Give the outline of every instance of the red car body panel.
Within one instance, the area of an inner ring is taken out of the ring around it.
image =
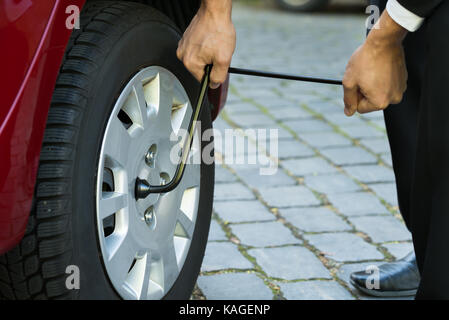
[[[75,5],[81,9],[86,0],[0,0],[0,65],[2,76],[0,80],[1,89],[0,124],[0,254],[5,253],[19,243],[25,233],[36,185],[36,178],[42,142],[49,108],[56,80],[71,32],[66,26],[66,20],[70,14],[65,12],[68,6]],[[211,92],[209,96],[215,107],[213,113],[214,119],[226,99],[227,85],[218,90]]]

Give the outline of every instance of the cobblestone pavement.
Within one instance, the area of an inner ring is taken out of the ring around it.
[[[348,118],[343,115],[342,88],[326,85],[297,83],[232,75],[228,105],[214,126],[222,131],[227,128],[279,128],[278,172],[272,176],[260,176],[257,165],[217,165],[214,211],[209,240],[195,297],[212,299],[366,299],[347,282],[350,272],[400,258],[412,249],[411,238],[399,216],[389,147],[387,142],[382,112]],[[338,78],[342,76],[347,59],[364,38],[364,16],[352,14],[325,14],[303,15],[237,5],[233,12],[239,40],[232,65],[236,66],[311,75],[320,75]],[[222,146],[217,145],[216,149],[228,157]]]

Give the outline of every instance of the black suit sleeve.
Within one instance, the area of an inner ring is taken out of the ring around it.
[[[426,17],[430,16],[437,6],[441,4],[443,0],[398,0],[398,1],[403,7],[417,15],[421,17]]]

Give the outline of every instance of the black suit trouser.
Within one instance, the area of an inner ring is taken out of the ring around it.
[[[421,280],[416,299],[449,299],[449,1],[445,1],[417,32],[409,33],[404,41],[404,46],[409,77],[407,90],[401,103],[391,106],[384,111],[386,126],[391,149],[397,188],[400,211],[412,235]]]

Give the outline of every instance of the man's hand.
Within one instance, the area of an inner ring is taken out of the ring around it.
[[[349,60],[343,80],[344,92],[345,114],[350,117],[357,111],[361,113],[383,110],[391,104],[396,104],[401,101],[407,86],[407,73],[402,42],[407,32],[391,18],[385,10],[378,22],[378,28],[371,30],[364,44],[358,48]]]
[[[204,74],[205,66],[209,64],[213,65],[211,72],[210,85],[211,88],[216,88],[226,80],[233,53],[234,53],[236,42],[236,32],[231,18],[232,4],[232,0],[203,0],[200,9],[185,32],[181,40],[178,45],[177,56],[184,64],[189,71],[200,81]]]

